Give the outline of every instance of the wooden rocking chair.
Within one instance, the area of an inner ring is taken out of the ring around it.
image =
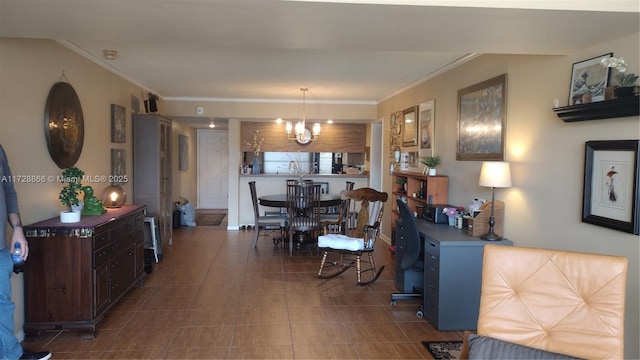
[[[341,274],[354,265],[356,265],[357,273],[357,285],[368,285],[375,281],[384,270],[384,266],[376,270],[373,254],[375,242],[379,234],[380,224],[383,214],[384,203],[388,198],[388,194],[369,188],[362,188],[354,190],[343,190],[340,194],[343,200],[349,199],[351,210],[343,213],[336,222],[322,222],[323,235],[318,237],[318,247],[323,256],[317,277],[324,279],[332,278]],[[357,219],[350,218],[358,208]],[[329,255],[338,258],[328,262]],[[362,268],[363,262],[367,268]],[[364,260],[363,254],[368,255]],[[343,216],[350,216],[344,220]]]

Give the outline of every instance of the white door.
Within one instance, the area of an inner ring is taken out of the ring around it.
[[[198,152],[197,156],[198,182],[198,209],[227,209],[228,205],[228,134],[226,131],[214,130],[198,130]]]

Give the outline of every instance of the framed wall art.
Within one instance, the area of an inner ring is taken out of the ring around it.
[[[435,152],[435,100],[429,100],[429,101],[422,103],[418,106],[419,116],[418,114],[419,122],[419,135],[418,137],[420,145],[420,156],[432,156]]]
[[[187,171],[189,168],[189,138],[184,135],[178,135],[179,145],[179,171]]]
[[[496,77],[458,91],[458,132],[456,160],[504,160],[504,152],[506,117],[506,73]]]
[[[418,127],[418,117],[417,106],[414,106],[403,111],[402,125],[403,133],[403,146],[413,146],[417,145]]]
[[[612,57],[613,53],[609,53],[603,55],[579,62],[573,64],[571,76],[570,92],[569,96],[568,105],[577,105],[586,102],[596,102],[605,100],[605,89],[608,85],[611,68],[605,67],[600,64],[603,59]],[[587,95],[588,99],[584,97]]]
[[[115,143],[126,143],[126,128],[125,107],[114,104],[111,104],[111,141]]]
[[[409,153],[408,151],[408,166],[411,167],[417,167],[418,165],[418,152],[414,151],[410,151]]]
[[[124,149],[111,149],[111,173],[112,185],[122,185],[125,183],[126,175],[126,153]]]
[[[44,128],[47,147],[50,155],[52,159],[61,170],[75,165],[83,149],[84,135],[84,121],[82,108],[77,94],[74,89],[69,83],[60,81],[53,85],[48,95],[45,108],[44,119]]]
[[[593,224],[635,234],[640,234],[640,200],[638,196],[638,189],[640,185],[639,158],[639,140],[614,140],[610,141],[587,141],[585,147],[585,165],[582,221]]]
[[[131,94],[130,99],[131,104],[130,104],[132,112],[137,114],[140,113],[140,102],[139,98],[134,95],[132,95]]]

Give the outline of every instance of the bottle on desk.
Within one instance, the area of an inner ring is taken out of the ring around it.
[[[420,199],[424,199],[426,194],[425,193],[424,182],[422,181],[420,181],[420,189],[418,195],[418,196]]]

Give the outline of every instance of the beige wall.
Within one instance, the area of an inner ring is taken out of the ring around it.
[[[507,73],[507,114],[505,159],[511,163],[513,188],[496,190],[496,198],[506,203],[505,222],[505,236],[514,241],[516,245],[626,256],[629,261],[626,325],[626,358],[639,358],[639,296],[640,240],[638,236],[581,222],[582,191],[584,168],[584,143],[589,140],[639,139],[640,135],[639,117],[633,117],[565,123],[552,112],[553,99],[558,98],[562,106],[567,104],[570,74],[573,63],[611,52],[626,59],[631,72],[639,73],[639,34],[600,45],[567,56],[481,56],[459,67],[379,104],[378,115],[385,118],[385,148],[389,147],[389,113],[435,98],[436,152],[443,157],[437,174],[450,176],[449,199],[451,204],[467,206],[475,196],[490,198],[491,190],[477,185],[481,161],[456,161],[457,90],[464,88],[501,74]],[[384,185],[385,191],[391,192],[391,179],[387,172]],[[389,158],[384,156],[385,169],[389,169]],[[389,236],[390,226],[386,226],[384,235]],[[388,213],[384,223],[389,224],[390,218]]]

